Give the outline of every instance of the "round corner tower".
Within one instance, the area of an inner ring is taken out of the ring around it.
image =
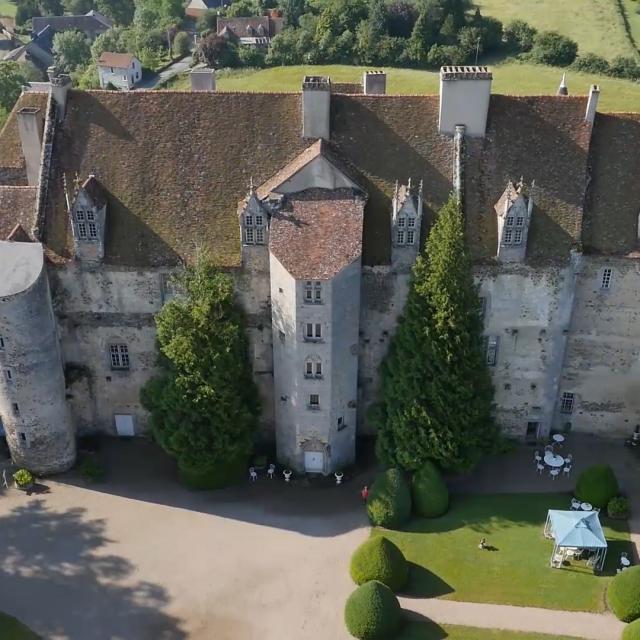
[[[65,381],[55,318],[53,311],[42,245],[38,243],[8,242],[0,241],[0,416],[14,463],[38,474],[63,472],[75,463],[75,436],[65,396]]]

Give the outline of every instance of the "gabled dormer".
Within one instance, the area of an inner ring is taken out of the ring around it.
[[[417,191],[413,188],[409,179],[407,185],[396,185],[392,202],[391,229],[392,265],[412,265],[419,251],[423,203],[422,190],[422,181]]]
[[[81,186],[76,185],[76,189],[72,197],[67,191],[67,204],[73,232],[76,259],[89,262],[101,262],[104,257],[106,222],[107,200],[105,192],[102,186],[94,175],[90,175]]]
[[[255,188],[251,185],[247,197],[239,203],[238,211],[241,239],[241,244],[244,252],[246,248],[253,246],[268,246],[269,222],[268,209],[264,206],[258,198]]]
[[[527,242],[534,202],[534,181],[528,189],[521,179],[517,185],[510,181],[494,208],[497,216],[498,244],[496,258],[502,262],[523,262],[526,256]]]

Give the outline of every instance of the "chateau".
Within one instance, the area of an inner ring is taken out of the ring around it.
[[[605,114],[597,112],[599,89],[593,85],[586,96],[558,95],[519,97],[491,94],[492,73],[484,67],[443,67],[440,73],[440,96],[385,96],[386,75],[366,72],[362,85],[332,85],[328,77],[306,77],[300,93],[216,93],[213,72],[197,71],[192,92],[73,91],[66,76],[52,76],[49,88],[23,92],[0,137],[0,418],[15,462],[42,473],[64,470],[74,462],[76,433],[144,434],[146,415],[139,402],[139,387],[156,372],[154,315],[173,293],[169,276],[205,248],[233,277],[248,320],[252,366],[263,404],[262,436],[276,440],[279,459],[299,471],[332,472],[354,460],[356,433],[370,433],[366,413],[378,392],[378,372],[407,295],[410,270],[436,212],[452,191],[460,197],[484,315],[487,358],[495,383],[495,417],[505,431],[522,439],[543,437],[552,429],[605,434],[627,434],[640,419],[640,254],[638,250],[640,199],[640,114]]]

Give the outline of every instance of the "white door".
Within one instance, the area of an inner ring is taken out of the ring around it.
[[[119,436],[134,436],[134,430],[133,419],[132,415],[128,414],[115,414],[115,422],[117,434]]]
[[[304,455],[305,472],[324,472],[324,456],[323,452],[306,451]]]

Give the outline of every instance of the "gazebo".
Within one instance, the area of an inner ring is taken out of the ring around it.
[[[558,566],[556,558],[560,557],[560,564],[565,556],[572,554],[578,550],[588,550],[593,552],[588,564],[596,570],[603,569],[607,548],[607,542],[599,518],[598,512],[549,510],[546,521],[544,531],[545,537],[554,539],[554,547],[550,562],[550,566]]]

